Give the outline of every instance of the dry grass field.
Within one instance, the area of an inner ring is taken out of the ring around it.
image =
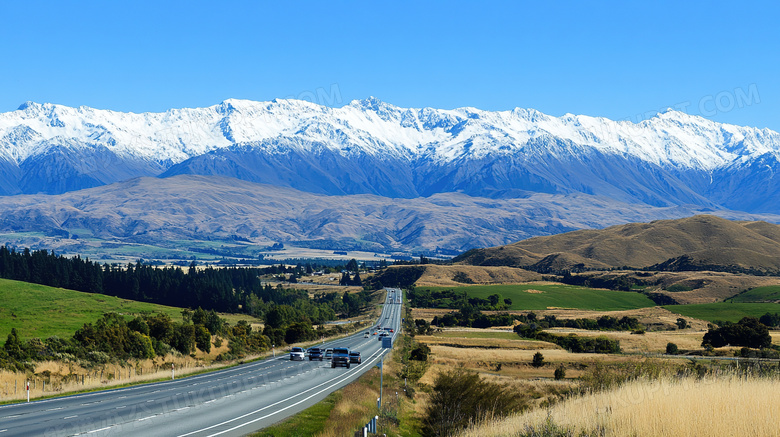
[[[717,272],[658,272],[653,275],[652,279],[659,282],[658,286],[650,287],[648,290],[668,295],[681,304],[692,304],[718,302],[731,297],[741,292],[752,288],[775,285],[780,285],[780,278],[769,276],[755,276]],[[676,285],[689,287],[693,290],[672,292],[665,290]]]
[[[518,284],[542,280],[542,275],[526,270],[510,267],[488,267],[461,265],[440,266],[438,265],[426,265],[425,271],[414,285],[423,287],[428,286],[442,286],[446,287],[453,286],[462,286],[465,284],[452,280],[458,274],[462,274],[469,278],[475,284]]]
[[[546,409],[540,409],[477,426],[461,434],[462,437],[515,436],[527,431],[527,426],[542,428],[549,422],[571,429],[574,436],[581,432],[592,433],[600,429],[608,436],[676,437],[681,436],[750,436],[761,437],[780,436],[780,381],[729,376],[716,379],[707,378],[701,379],[687,378],[683,379],[635,380],[613,390],[571,398]]]
[[[45,397],[86,390],[100,389],[139,382],[171,378],[171,364],[175,365],[175,375],[181,376],[195,372],[224,366],[224,364],[205,365],[189,357],[168,355],[151,360],[141,360],[128,365],[114,364],[110,363],[89,368],[85,368],[75,363],[52,361],[36,363],[36,373],[31,375],[18,372],[0,371],[0,401],[21,400],[26,398],[24,387],[25,381],[30,380],[31,398]]]

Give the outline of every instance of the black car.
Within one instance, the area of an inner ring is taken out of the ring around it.
[[[309,349],[309,360],[316,360],[323,361],[324,353],[323,349],[317,348],[313,348]]]
[[[350,363],[354,363],[361,364],[362,362],[361,353],[358,351],[350,351],[349,355]]]
[[[346,348],[334,348],[332,355],[331,367],[334,368],[338,366],[345,366],[348,370],[350,367],[350,350]]]

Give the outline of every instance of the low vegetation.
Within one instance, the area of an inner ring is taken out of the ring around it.
[[[742,303],[755,302],[773,302],[777,303],[780,302],[780,286],[764,286],[750,289],[731,298],[726,300],[728,302]]]
[[[696,376],[649,378],[634,379],[604,391],[598,391],[571,398],[545,409],[538,409],[474,427],[463,433],[461,437],[536,436],[554,437],[561,436],[626,436],[669,437],[686,435],[707,436],[777,436],[777,407],[780,403],[780,378],[746,377],[732,374],[719,377],[708,376],[703,378]]]
[[[32,338],[48,338],[54,335],[63,338],[72,336],[75,331],[87,323],[94,323],[105,313],[114,312],[132,316],[161,313],[174,318],[180,317],[182,308],[135,301],[94,293],[87,293],[12,280],[0,279],[0,339],[5,339],[12,328],[16,328],[19,338],[25,340]],[[254,317],[245,319],[255,321]]]
[[[505,309],[516,310],[542,310],[550,308],[571,308],[606,311],[633,309],[655,306],[654,302],[641,293],[616,291],[550,283],[532,283],[512,285],[479,285],[447,288],[439,287],[430,287],[418,288],[408,294],[412,307],[458,308],[458,304],[471,299],[481,299],[491,302],[491,295],[497,304],[506,303]],[[433,293],[442,293],[438,298],[433,298]]]
[[[663,307],[670,311],[687,317],[704,320],[711,322],[725,321],[734,323],[745,317],[753,317],[757,318],[767,313],[780,313],[780,304],[774,303],[744,303],[716,302],[718,303],[700,304],[676,305],[667,305]]]

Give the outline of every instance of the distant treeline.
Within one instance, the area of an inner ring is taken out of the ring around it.
[[[498,293],[491,295],[486,299],[477,297],[469,297],[465,291],[458,292],[453,290],[434,290],[419,288],[410,288],[407,295],[411,307],[422,308],[462,308],[469,306],[479,310],[506,310],[511,306],[512,300],[508,298],[504,298]]]
[[[549,314],[539,319],[535,313],[521,314],[500,313],[487,315],[469,306],[464,306],[461,310],[434,317],[429,325],[441,327],[461,326],[479,328],[486,328],[494,326],[512,326],[515,321],[519,321],[521,326],[526,326],[525,330],[536,331],[558,327],[589,330],[618,331],[627,331],[644,330],[644,326],[636,318],[625,316],[619,319],[609,316],[602,316],[597,319],[580,318],[576,319],[559,319]]]
[[[104,294],[134,300],[187,308],[201,308],[223,312],[248,312],[251,307],[258,308],[251,300],[289,305],[303,297],[297,293],[261,284],[260,275],[290,273],[293,278],[313,269],[311,265],[290,267],[282,265],[261,268],[251,267],[236,267],[196,269],[194,263],[186,271],[179,267],[155,267],[139,263],[131,263],[124,267],[116,265],[104,265],[79,257],[65,257],[46,250],[32,251],[28,249],[18,252],[2,246],[0,250],[0,277],[15,280],[71,289],[84,292]],[[341,308],[330,308],[339,313]]]

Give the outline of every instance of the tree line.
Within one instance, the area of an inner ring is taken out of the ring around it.
[[[317,267],[312,265],[253,267],[197,268],[194,262],[185,270],[180,267],[156,267],[136,262],[125,266],[101,264],[79,257],[66,257],[44,250],[31,251],[28,247],[21,251],[2,246],[0,250],[0,278],[16,280],[92,293],[100,293],[127,299],[187,308],[199,307],[220,312],[249,313],[251,308],[258,308],[258,302],[275,302],[281,304],[291,304],[302,297],[293,293],[262,284],[260,277],[264,275],[289,274],[293,277],[299,276],[305,271],[310,272]],[[315,316],[319,321],[323,317]]]
[[[510,308],[512,304],[511,298],[503,298],[500,294],[496,293],[491,295],[487,298],[471,297],[464,291],[446,290],[436,290],[415,288],[413,287],[406,293],[411,307],[422,308],[462,308],[469,305],[479,310],[488,310],[495,311],[506,310]]]

